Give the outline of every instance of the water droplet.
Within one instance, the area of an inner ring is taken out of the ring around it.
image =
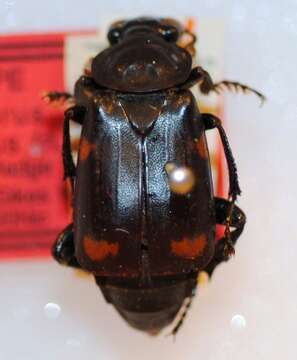
[[[233,316],[230,323],[231,323],[231,327],[235,330],[243,330],[246,326],[246,320],[244,316],[239,314],[237,314]]]
[[[61,308],[58,304],[49,302],[51,303],[47,303],[44,307],[44,312],[46,317],[50,319],[55,319],[59,317],[61,313]]]

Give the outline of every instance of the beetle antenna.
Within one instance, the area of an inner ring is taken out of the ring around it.
[[[196,35],[189,30],[188,29],[185,29],[181,32],[180,36],[181,40],[179,45],[190,53],[192,57],[194,57],[196,52],[195,47],[196,46],[194,46],[197,40],[197,39]],[[186,43],[183,42],[183,35],[185,35],[190,37],[190,40]]]

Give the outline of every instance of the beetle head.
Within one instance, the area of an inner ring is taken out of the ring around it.
[[[182,26],[178,22],[174,20],[169,18],[159,19],[144,17],[141,17],[126,21],[118,21],[112,24],[108,32],[107,36],[110,43],[112,45],[116,44],[130,35],[138,33],[144,34],[153,33],[161,37],[166,41],[171,42],[176,42],[182,30]]]
[[[149,92],[161,90],[183,83],[188,77],[190,73],[192,65],[192,61],[191,56],[188,51],[178,46],[176,42],[182,30],[181,26],[173,20],[165,19],[137,18],[137,19],[126,21],[120,21],[112,25],[108,33],[108,38],[111,44],[111,46],[96,56],[93,61],[91,74],[96,83],[107,88],[123,92]]]

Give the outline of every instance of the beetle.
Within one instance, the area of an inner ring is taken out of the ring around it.
[[[196,37],[173,19],[141,18],[115,22],[108,31],[109,46],[92,60],[91,69],[76,81],[74,96],[68,93],[50,92],[44,96],[48,102],[69,102],[73,105],[65,111],[63,143],[64,178],[72,189],[73,197],[74,220],[58,237],[52,248],[52,255],[59,263],[84,270],[93,274],[107,302],[112,304],[120,314],[132,327],[150,333],[156,333],[172,322],[184,304],[185,308],[171,333],[176,334],[184,319],[197,285],[197,277],[203,270],[211,276],[216,266],[229,259],[234,252],[234,246],[244,227],[246,219],[245,214],[235,203],[240,191],[236,166],[228,140],[219,118],[214,115],[200,113],[190,88],[197,84],[202,93],[218,92],[224,87],[253,92],[263,100],[264,96],[256,90],[236,82],[225,80],[215,84],[206,70],[199,66],[193,68],[191,52]],[[225,199],[214,196],[209,156],[205,132],[214,128],[218,130],[223,146],[229,174],[229,198]],[[69,128],[70,119],[82,125],[77,167],[72,158]],[[225,231],[221,239],[215,240],[216,224],[225,225]],[[178,42],[185,33],[192,36],[190,43],[182,47]]]

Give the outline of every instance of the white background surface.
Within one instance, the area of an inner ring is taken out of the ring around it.
[[[211,284],[201,290],[186,321],[175,342],[163,335],[153,338],[128,328],[113,309],[106,304],[91,278],[79,278],[73,271],[58,266],[53,261],[32,263],[24,262],[0,264],[0,360],[115,359],[185,359],[222,360],[229,359],[252,360],[296,359],[297,286],[296,273],[297,244],[296,239],[296,194],[297,72],[297,0],[232,1],[228,0],[174,1],[90,1],[65,1],[1,0],[0,5],[0,32],[10,32],[86,28],[104,26],[114,18],[148,14],[178,17],[188,16],[224,18],[226,26],[225,78],[241,80],[263,91],[269,100],[263,108],[253,96],[227,95],[228,134],[238,165],[243,194],[239,203],[248,216],[248,223],[236,249],[236,258],[218,269]],[[229,323],[236,313],[244,316],[247,325],[241,329]],[[47,314],[44,307],[49,301],[60,305],[61,311],[53,309]]]

